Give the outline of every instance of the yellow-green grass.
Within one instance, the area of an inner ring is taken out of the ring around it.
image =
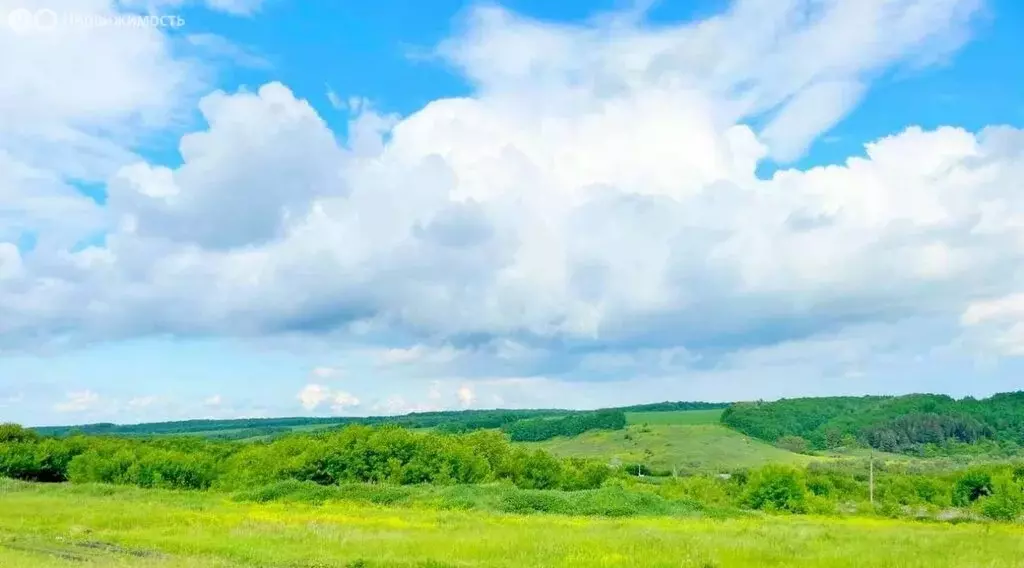
[[[716,424],[694,425],[666,424],[650,424],[649,426],[633,425],[618,431],[590,431],[574,437],[562,437],[546,441],[523,444],[529,447],[541,448],[563,457],[591,457],[614,463],[642,463],[653,469],[722,472],[740,468],[758,467],[770,463],[805,465],[815,460],[827,459],[790,452]]]
[[[1007,525],[921,523],[870,519],[847,520],[806,517],[764,517],[722,520],[653,518],[609,519],[547,515],[523,516],[475,512],[385,508],[334,502],[319,506],[300,504],[241,504],[216,494],[190,494],[128,488],[7,485],[0,495],[0,566],[18,568],[109,567],[142,568],[227,568],[402,567],[406,568],[643,567],[743,568],[752,567],[870,568],[1019,567],[1024,556],[1024,527]]]
[[[643,424],[656,425],[697,425],[718,424],[724,409],[711,409],[709,410],[701,410],[650,412],[630,412],[625,414],[628,424],[635,425]]]

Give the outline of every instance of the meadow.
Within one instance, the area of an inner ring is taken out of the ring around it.
[[[698,403],[663,403],[589,412],[542,410],[427,414],[340,424],[324,419],[287,418],[264,421],[210,421],[38,430],[0,424],[0,567],[241,567],[294,568],[361,567],[664,566],[706,568],[760,566],[1024,566],[1024,466],[1002,421],[974,429],[957,416],[927,415],[885,420],[861,433],[831,429],[804,438],[815,419],[847,424],[829,416],[863,401],[825,401],[821,409],[803,400],[787,415],[776,403],[722,407]],[[871,402],[892,414],[891,401]]]
[[[39,568],[99,566],[133,568],[232,568],[246,566],[273,568],[347,568],[364,567],[443,568],[548,566],[553,567],[650,567],[737,568],[770,566],[935,568],[961,566],[1000,568],[1019,567],[1024,553],[1024,528],[1010,525],[928,523],[873,519],[747,516],[738,518],[644,517],[617,519],[555,515],[523,515],[334,502],[317,505],[298,503],[238,503],[221,494],[92,485],[48,485],[0,481],[0,566]]]
[[[541,449],[563,457],[590,458],[625,464],[643,464],[655,470],[684,472],[726,472],[737,469],[763,466],[770,463],[779,463],[801,466],[827,458],[794,453],[742,434],[715,423],[708,423],[707,411],[687,411],[678,413],[664,413],[675,415],[661,422],[648,420],[640,424],[634,423],[623,430],[594,430],[572,437],[560,437],[540,442],[522,444],[526,447]],[[691,412],[697,413],[697,417],[686,416]]]
[[[662,411],[630,412],[625,413],[627,424],[632,425],[711,425],[720,423],[723,409],[708,409],[706,410]]]

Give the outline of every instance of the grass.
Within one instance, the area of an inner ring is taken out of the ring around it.
[[[527,490],[501,484],[467,485],[431,485],[399,486],[380,484],[345,484],[334,486],[323,486],[308,482],[288,480],[255,489],[236,493],[232,498],[240,502],[283,502],[317,504],[329,502],[343,502],[367,505],[383,505],[436,510],[472,510],[496,513],[518,513],[523,514],[550,513],[580,516],[626,517],[633,516],[664,516],[687,517],[701,516],[734,517],[752,513],[724,507],[708,507],[692,499],[680,498],[670,499],[656,493],[655,487],[603,487],[598,489],[569,492],[554,490]]]
[[[642,463],[655,469],[670,470],[674,467],[680,470],[699,471],[728,471],[740,468],[757,467],[770,463],[805,465],[815,460],[826,459],[790,452],[749,437],[717,424],[656,424],[648,421],[649,426],[632,425],[621,431],[593,431],[569,438],[559,438],[527,445],[544,449],[563,457],[590,457],[619,463]],[[655,414],[686,414],[692,411],[680,413],[650,413]]]
[[[711,409],[708,410],[670,411],[636,412],[626,413],[627,423],[633,425],[647,424],[652,425],[706,425],[719,424],[723,409]]]
[[[236,503],[216,494],[173,492],[99,486],[45,486],[8,483],[0,497],[0,565],[20,568],[111,567],[138,568],[233,568],[245,566],[272,568],[401,568],[644,567],[742,568],[749,567],[896,567],[917,568],[972,567],[1007,568],[1019,565],[1024,551],[1024,530],[1020,526],[931,524],[869,519],[854,520],[771,517],[728,519],[633,518],[609,519],[552,515],[526,516],[477,512],[398,508],[331,502],[321,506],[298,503]]]

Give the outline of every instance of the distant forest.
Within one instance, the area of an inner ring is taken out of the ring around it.
[[[448,433],[460,433],[489,429],[503,429],[513,441],[538,441],[560,436],[573,436],[591,429],[620,429],[625,427],[624,412],[696,410],[726,408],[729,403],[683,402],[662,402],[657,403],[588,411],[557,409],[439,411],[415,413],[398,416],[253,418],[222,420],[193,420],[125,425],[106,423],[70,426],[37,427],[32,429],[41,435],[62,437],[78,433],[83,434],[128,437],[144,437],[168,435],[201,435],[208,438],[237,439],[271,436],[300,429],[340,427],[351,425],[393,425],[409,428],[429,428]]]
[[[959,400],[943,395],[918,394],[901,396],[834,397],[785,399],[772,402],[735,403],[723,412],[722,423],[753,437],[775,443],[806,442],[809,448],[819,450],[861,445],[884,451],[915,454],[968,452],[975,448],[1000,448],[1007,453],[1015,453],[1024,443],[1024,391],[998,394],[986,399],[963,398]]]

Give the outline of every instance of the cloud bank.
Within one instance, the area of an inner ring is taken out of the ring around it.
[[[692,372],[806,365],[810,376],[856,376],[861,366],[896,350],[919,353],[950,348],[1009,356],[1024,355],[1024,262],[1024,131],[999,125],[973,133],[953,126],[927,130],[913,126],[866,144],[862,154],[833,165],[757,175],[760,163],[789,164],[853,109],[880,76],[937,62],[968,40],[977,0],[740,1],[704,21],[654,27],[616,13],[574,26],[532,20],[491,5],[476,6],[435,55],[474,85],[468,97],[435,100],[405,117],[381,113],[365,102],[351,105],[347,137],[333,132],[315,108],[282,83],[209,92],[208,68],[174,54],[172,40],[154,29],[102,35],[72,29],[58,42],[0,32],[0,51],[14,46],[30,55],[0,62],[0,77],[24,89],[0,89],[0,105],[12,111],[0,134],[0,349],[23,351],[47,342],[84,343],[157,335],[328,340],[376,352],[382,369],[414,365],[416,375],[488,380],[541,376],[569,381],[680,377]],[[181,163],[144,159],[142,133],[185,129],[177,144]],[[297,396],[305,408],[358,406],[355,395],[312,382]],[[210,2],[228,12],[252,13],[259,3]],[[469,406],[480,398],[466,385],[457,391],[458,405]],[[89,69],[71,68],[73,52],[88,54]],[[80,392],[64,403],[71,409],[93,400]],[[98,186],[103,199],[87,198],[81,188]],[[114,11],[118,6],[93,0],[89,9]],[[179,120],[197,109],[201,126]],[[335,373],[326,367],[313,374],[322,381]],[[27,234],[36,240],[32,248],[17,244]]]

